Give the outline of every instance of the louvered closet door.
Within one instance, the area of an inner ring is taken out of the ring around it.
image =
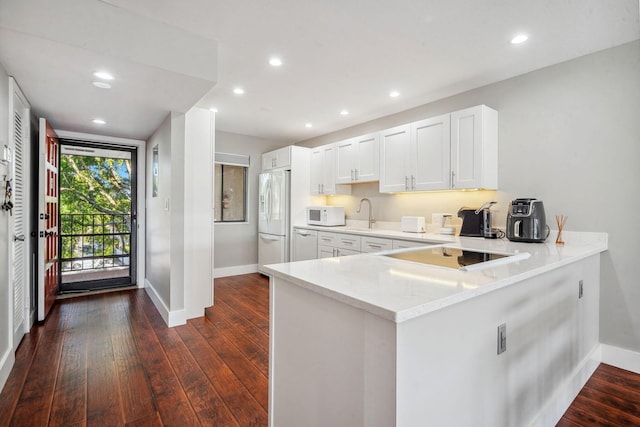
[[[29,325],[28,323],[29,302],[27,290],[28,282],[28,256],[26,250],[27,218],[25,191],[26,186],[25,159],[29,136],[29,120],[28,105],[16,87],[13,96],[13,122],[12,126],[13,158],[13,201],[14,205],[11,219],[13,231],[12,267],[13,297],[13,329],[14,337],[13,346],[16,350]]]

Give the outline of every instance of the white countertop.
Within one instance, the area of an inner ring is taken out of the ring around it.
[[[374,254],[365,254],[270,265],[264,267],[268,274],[285,279],[302,287],[399,323],[439,309],[492,291],[574,262],[607,250],[607,233],[563,232],[565,246],[555,246],[555,232],[551,233],[546,243],[523,243],[511,242],[505,239],[490,239],[410,233],[379,230],[361,233],[353,230],[357,234],[432,242],[443,242],[446,246],[464,249],[513,254],[528,252],[530,257],[503,265],[493,266],[474,271],[465,271],[449,268],[425,265]],[[338,232],[340,228],[304,227]],[[348,231],[343,227],[341,232]]]

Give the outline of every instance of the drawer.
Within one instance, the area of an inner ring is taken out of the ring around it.
[[[432,243],[424,242],[409,241],[403,240],[393,240],[393,249],[409,248],[413,247],[424,246],[433,245]]]
[[[345,249],[360,252],[361,244],[361,237],[356,235],[344,234],[340,234],[337,239],[335,246],[340,249]]]
[[[342,234],[321,231],[319,232],[318,233],[318,245],[333,246],[337,246],[338,242],[338,238],[342,236]]]
[[[361,237],[361,252],[366,253],[378,252],[393,249],[393,242],[391,239],[371,237]]]
[[[318,251],[317,251],[319,259],[324,258],[330,258],[335,256],[335,249],[333,246],[319,245],[318,246]]]

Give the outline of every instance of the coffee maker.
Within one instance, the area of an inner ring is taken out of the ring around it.
[[[492,213],[489,209],[498,202],[494,201],[490,201],[485,203],[479,208],[473,208],[463,207],[459,209],[457,216],[462,219],[462,225],[460,231],[460,236],[475,237],[496,238],[497,236],[496,230],[492,226]]]
[[[506,234],[507,238],[511,241],[524,242],[544,242],[549,234],[549,229],[546,223],[546,218],[544,208],[542,201],[534,198],[519,198],[512,201],[510,205],[507,217]]]

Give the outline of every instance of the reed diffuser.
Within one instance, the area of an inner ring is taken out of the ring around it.
[[[563,241],[562,236],[562,232],[565,224],[568,218],[568,216],[564,215],[557,215],[555,216],[558,229],[558,232],[556,240],[556,244],[559,245],[564,245],[565,242]]]

